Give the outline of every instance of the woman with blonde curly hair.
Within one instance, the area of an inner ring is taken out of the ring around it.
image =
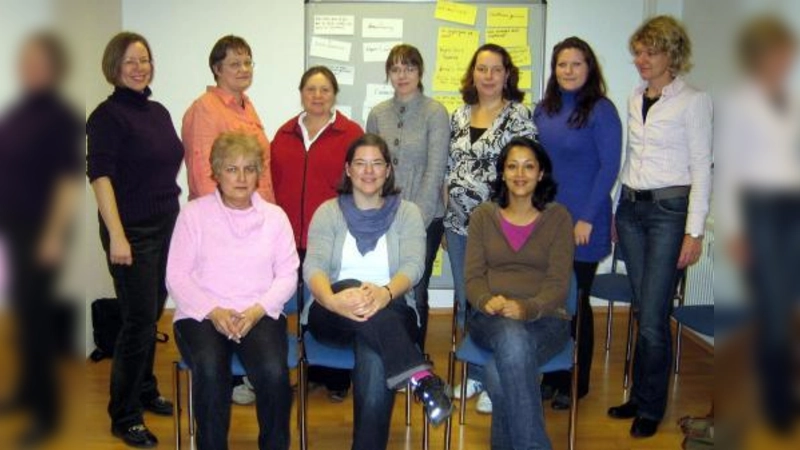
[[[666,410],[672,345],[669,318],[673,295],[680,270],[696,262],[700,255],[706,217],[708,213],[711,182],[712,103],[708,95],[689,86],[681,77],[691,69],[691,43],[683,26],[671,16],[658,16],[648,20],[635,31],[629,41],[629,48],[643,83],[635,89],[628,102],[628,145],[625,162],[620,177],[622,190],[617,211],[617,229],[633,291],[639,325],[634,359],[633,384],[629,402],[608,409],[608,416],[620,419],[634,419],[630,432],[634,438],[653,436]]]

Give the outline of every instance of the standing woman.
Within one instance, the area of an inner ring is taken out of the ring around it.
[[[327,200],[337,196],[336,188],[342,177],[347,147],[356,139],[364,134],[360,126],[334,109],[339,88],[335,75],[326,66],[313,66],[302,75],[299,86],[303,111],[282,125],[276,133],[272,148],[271,168],[275,189],[276,202],[287,214],[292,226],[297,250],[302,264],[305,256],[309,225],[316,209]],[[308,373],[310,382],[326,385],[330,401],[339,402],[346,397],[350,383],[350,370],[311,366]]]
[[[426,229],[426,253],[425,268],[421,281],[413,288],[421,325],[419,344],[424,351],[429,309],[427,292],[434,260],[443,236],[444,201],[441,195],[448,154],[450,131],[447,111],[440,103],[424,95],[421,81],[424,71],[423,59],[418,49],[410,45],[400,44],[391,49],[386,61],[385,72],[395,91],[394,97],[379,104],[370,111],[366,126],[367,132],[378,134],[390,145],[396,182],[401,191],[402,198],[416,204],[420,209]]]
[[[100,236],[121,310],[122,324],[114,350],[108,411],[112,422],[112,433],[130,446],[151,447],[157,445],[157,439],[144,425],[142,410],[168,416],[172,414],[173,405],[160,395],[153,369],[155,351],[156,323],[161,315],[166,298],[165,275],[169,243],[179,208],[180,189],[176,181],[183,154],[183,149],[166,108],[149,99],[154,66],[149,45],[144,37],[135,33],[123,32],[113,37],[106,47],[102,62],[103,72],[108,82],[115,86],[113,94],[96,108],[89,118],[86,127],[88,141],[87,158],[87,174],[95,193],[100,217]]]
[[[556,200],[567,208],[574,220],[575,260],[573,264],[580,292],[581,328],[579,348],[579,374],[578,395],[580,399],[588,393],[594,343],[594,324],[589,295],[598,264],[611,251],[611,192],[619,171],[621,154],[621,122],[615,107],[606,96],[606,85],[596,57],[590,45],[578,37],[570,37],[554,46],[551,62],[551,73],[543,100],[535,107],[534,118],[540,141],[553,161],[553,177],[560,182]],[[545,375],[543,383],[556,392],[551,407],[558,409],[569,409],[570,376],[568,370]]]
[[[210,162],[211,146],[219,134],[230,131],[240,131],[255,135],[264,150],[263,170],[258,183],[258,191],[264,200],[274,204],[275,200],[270,172],[270,146],[261,121],[251,101],[245,92],[252,84],[254,66],[251,48],[242,37],[227,35],[217,40],[209,55],[209,66],[217,86],[208,86],[205,93],[195,100],[184,115],[181,133],[185,148],[185,152],[190,200],[215,192],[217,184],[213,176]]]
[[[491,186],[496,177],[495,165],[499,154],[504,145],[515,136],[534,138],[536,131],[529,109],[521,103],[525,94],[518,88],[519,70],[513,63],[506,49],[495,44],[486,44],[476,49],[462,82],[461,93],[465,104],[456,110],[451,119],[450,151],[446,175],[447,209],[444,222],[447,247],[453,274],[454,289],[459,310],[458,323],[464,324],[466,305],[464,265],[469,219],[473,209],[490,198]],[[468,381],[467,394],[468,398],[483,390],[481,385],[475,381],[476,376]],[[488,396],[482,395],[478,411],[491,412],[491,404]]]
[[[628,102],[628,148],[620,179],[622,186],[616,221],[620,244],[626,257],[626,266],[633,291],[638,323],[633,372],[633,385],[629,402],[608,409],[608,416],[620,419],[634,418],[630,432],[633,437],[648,437],[655,434],[666,410],[670,370],[672,342],[669,319],[678,271],[694,263],[700,256],[711,187],[712,102],[709,96],[687,85],[681,76],[691,68],[691,43],[683,26],[671,16],[658,16],[647,21],[636,30],[629,40],[629,47],[637,69],[644,83],[635,89]]]

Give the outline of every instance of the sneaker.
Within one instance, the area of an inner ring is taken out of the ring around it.
[[[249,387],[246,382],[242,384],[238,385],[233,389],[232,400],[235,404],[242,405],[249,405],[255,403],[256,397],[255,392]]]
[[[481,382],[468,378],[466,386],[466,398],[469,399],[480,393],[484,391],[484,388]],[[461,384],[459,384],[454,387],[453,392],[453,397],[458,400],[462,399],[461,398]]]
[[[425,412],[431,424],[437,426],[446,421],[452,412],[452,399],[449,388],[439,376],[432,375],[419,380],[414,390],[415,397],[423,404]]]
[[[116,437],[121,439],[129,446],[139,448],[151,448],[157,446],[159,440],[142,424],[138,424],[123,430],[121,429],[112,428],[112,434]]]
[[[487,391],[480,392],[477,402],[476,407],[477,412],[484,414],[492,414],[492,403]]]

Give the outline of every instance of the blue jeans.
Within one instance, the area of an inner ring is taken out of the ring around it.
[[[292,398],[287,361],[288,348],[286,318],[282,315],[277,321],[265,315],[238,344],[232,341],[217,331],[210,320],[197,321],[192,319],[182,319],[174,323],[176,343],[193,376],[193,396],[197,426],[197,450],[223,450],[228,448],[228,434],[230,426],[232,385],[231,360],[233,352],[238,355],[256,394],[256,413],[259,426],[258,449],[263,450],[281,449],[288,450],[290,446],[290,414]]]
[[[473,311],[470,317],[470,333],[477,345],[492,351],[492,357],[485,366],[485,385],[493,404],[491,431],[491,450],[513,450],[552,449],[551,444],[545,429],[540,390],[539,367],[562,350],[569,340],[570,332],[570,321],[548,316],[535,321],[520,321]]]
[[[634,296],[635,315],[639,325],[634,356],[631,401],[638,406],[639,416],[658,421],[662,419],[666,410],[672,353],[672,339],[670,327],[670,317],[678,273],[677,264],[684,237],[688,203],[687,196],[662,200],[633,202],[624,198],[620,202],[617,211],[616,226]]]

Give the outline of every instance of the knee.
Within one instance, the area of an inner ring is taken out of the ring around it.
[[[506,320],[498,329],[493,340],[493,351],[496,357],[505,358],[519,359],[527,355],[531,355],[535,354],[535,344],[530,338],[524,326],[524,322],[512,320]]]
[[[285,360],[280,362],[277,357],[265,357],[255,366],[254,371],[248,368],[248,378],[254,386],[256,391],[269,391],[279,389],[288,385],[289,373],[288,367]]]

